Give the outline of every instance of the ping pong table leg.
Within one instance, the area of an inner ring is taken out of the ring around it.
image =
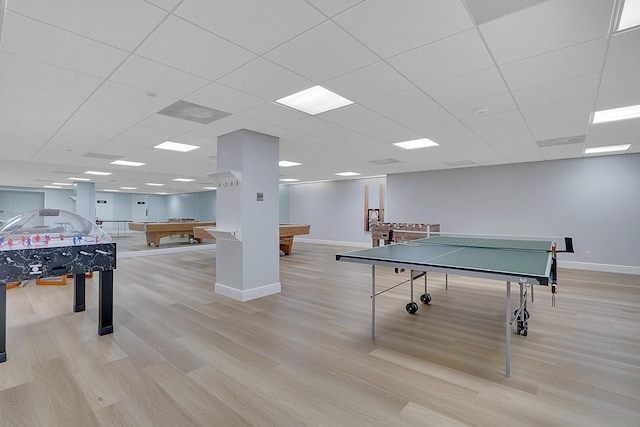
[[[7,361],[6,352],[6,281],[0,281],[0,363]]]
[[[375,265],[372,265],[372,297],[371,295],[372,301],[372,317],[371,336],[371,340],[375,339],[375,300],[376,296],[375,275]]]
[[[511,282],[507,280],[506,299],[506,377],[510,379],[510,356],[511,334],[511,329],[510,325],[511,319]]]

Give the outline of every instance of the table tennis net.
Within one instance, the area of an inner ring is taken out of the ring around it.
[[[415,232],[403,230],[390,230],[390,240],[397,244],[403,244],[412,246],[425,245],[454,246],[452,247],[472,247],[494,249],[505,249],[539,251],[551,251],[554,244],[557,252],[568,252],[573,253],[573,245],[572,238],[568,237],[548,236],[523,236],[457,233],[441,232]]]

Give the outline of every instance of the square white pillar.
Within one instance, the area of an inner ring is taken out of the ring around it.
[[[240,301],[245,301],[280,292],[281,286],[279,279],[279,138],[247,130],[239,130],[218,138],[218,172],[210,175],[217,182],[216,219],[216,275],[215,292]]]

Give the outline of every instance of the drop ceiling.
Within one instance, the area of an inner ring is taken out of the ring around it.
[[[280,169],[281,177],[309,181],[337,179],[336,172],[355,171],[364,176],[583,157],[585,147],[632,143],[628,153],[640,153],[640,119],[590,126],[591,115],[597,110],[640,104],[640,28],[614,33],[621,2],[614,0],[439,0],[367,1],[299,0],[113,0],[108,2],[69,0],[0,0],[2,15],[0,31],[0,180],[1,186],[38,187],[84,175],[87,170],[109,171],[109,176],[91,176],[98,190],[137,187],[127,192],[158,192],[146,182],[164,183],[163,193],[198,192],[211,185],[206,173],[216,172],[217,137],[242,128],[280,137],[280,159],[303,164]],[[318,84],[355,102],[351,105],[313,116],[278,105],[273,101]],[[193,104],[217,111],[215,119],[191,120],[165,113],[173,106]],[[396,142],[426,137],[441,144],[437,147],[406,151],[391,144]],[[156,149],[152,147],[168,140],[201,147],[185,154]],[[112,166],[113,159],[146,163],[142,167]],[[174,178],[194,178],[194,182],[174,182]]]

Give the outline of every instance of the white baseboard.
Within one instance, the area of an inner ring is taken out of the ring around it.
[[[640,267],[636,266],[631,266],[607,264],[565,261],[558,260],[558,267],[562,268],[583,270],[592,271],[616,273],[638,275],[640,275]]]
[[[217,244],[213,244],[192,244],[188,246],[161,248],[148,249],[135,251],[129,251],[117,252],[117,258],[127,258],[148,256],[175,253],[187,252],[211,249],[215,249]]]
[[[222,284],[215,282],[215,293],[239,301],[243,302],[282,292],[281,291],[281,283],[279,282],[246,290],[241,290]]]

